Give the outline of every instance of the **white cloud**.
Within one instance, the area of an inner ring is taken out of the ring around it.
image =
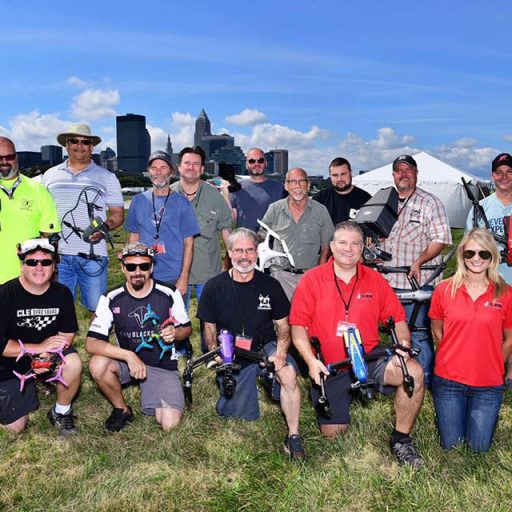
[[[150,134],[151,138],[151,151],[162,150],[166,150],[167,138],[168,134],[160,128],[156,127],[146,124],[146,127]]]
[[[503,140],[510,142],[512,142],[512,134],[508,134],[510,135],[505,135],[503,138]]]
[[[226,117],[225,121],[231,124],[236,125],[243,126],[254,125],[258,124],[263,123],[267,121],[267,117],[264,113],[257,110],[247,108],[236,114]]]
[[[120,102],[120,93],[116,90],[94,90],[90,89],[83,92],[74,98],[71,108],[71,114],[77,121],[84,120],[86,121],[95,120],[107,117],[112,117],[116,115],[116,111],[113,107]]]
[[[84,88],[89,86],[89,82],[83,80],[76,76],[72,76],[67,79],[66,83],[72,87],[83,88]]]
[[[171,117],[171,127],[170,134],[174,152],[179,152],[184,147],[193,145],[194,140],[195,122],[195,118],[190,113],[174,112]]]

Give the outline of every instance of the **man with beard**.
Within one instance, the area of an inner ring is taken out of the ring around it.
[[[128,241],[135,242],[140,241],[153,249],[155,253],[154,262],[154,276],[157,280],[170,284],[175,285],[183,296],[187,293],[190,270],[193,257],[194,237],[200,234],[200,229],[192,206],[186,198],[172,190],[170,186],[171,180],[175,175],[170,156],[165,151],[155,151],[150,156],[147,167],[153,188],[140,194],[135,195],[131,203],[125,225],[125,229],[129,232]]]
[[[324,205],[327,209],[335,226],[339,223],[353,218],[361,206],[362,206],[371,198],[370,194],[352,184],[352,172],[350,162],[344,158],[338,157],[329,164],[329,175],[332,186],[321,190],[312,198]]]
[[[398,218],[388,238],[384,241],[383,249],[392,255],[392,260],[383,264],[389,266],[410,266],[408,277],[404,274],[386,274],[385,276],[391,286],[398,292],[412,290],[407,277],[416,279],[421,284],[427,280],[432,272],[419,270],[423,264],[438,265],[441,261],[441,251],[452,242],[448,218],[442,203],[436,196],[417,187],[418,172],[417,163],[411,155],[400,155],[393,161],[393,179],[399,195],[399,209]],[[423,303],[416,320],[415,326],[421,330],[411,330],[412,347],[422,350],[416,360],[423,366],[426,387],[431,386],[434,353],[432,337],[428,315],[428,303]],[[414,304],[404,305],[408,322],[411,317]],[[438,284],[440,277],[431,284]]]
[[[70,289],[75,299],[78,286],[83,306],[88,309],[92,317],[100,295],[107,290],[107,272],[108,266],[107,247],[104,233],[98,230],[87,237],[85,233],[88,228],[92,228],[92,221],[96,219],[95,224],[102,226],[103,231],[113,230],[122,224],[124,217],[124,203],[119,181],[114,174],[95,164],[92,158],[93,148],[101,142],[101,137],[92,134],[89,126],[84,124],[74,124],[65,132],[57,136],[58,143],[66,148],[68,155],[67,160],[45,172],[40,180],[51,194],[56,204],[62,228],[62,238],[59,245],[60,262],[58,266],[58,280]]]
[[[241,189],[235,192],[230,195],[232,207],[235,213],[236,222],[238,227],[244,227],[256,231],[260,228],[256,220],[263,218],[270,204],[282,198],[283,196],[283,186],[279,182],[267,179],[265,175],[265,170],[267,166],[265,155],[261,149],[257,148],[250,149],[246,156],[246,166],[250,179],[241,181]]]
[[[181,419],[184,406],[184,397],[178,373],[177,357],[173,342],[187,338],[191,333],[191,326],[180,292],[173,286],[166,286],[153,280],[151,276],[153,269],[153,251],[143,244],[138,242],[126,244],[120,256],[122,270],[127,283],[113,289],[101,297],[86,339],[86,349],[92,356],[89,365],[91,375],[104,395],[111,402],[113,409],[104,426],[106,430],[112,432],[119,431],[134,419],[133,411],[124,398],[121,386],[136,381],[140,382],[141,392],[141,409],[143,414],[153,416],[164,431],[176,426]],[[109,344],[109,333],[114,328],[117,345]]]
[[[263,350],[275,365],[277,383],[273,386],[272,397],[279,401],[288,426],[288,435],[284,442],[284,451],[294,459],[305,459],[305,453],[299,431],[299,420],[301,401],[300,390],[297,381],[297,365],[288,352],[291,340],[288,319],[290,305],[279,283],[268,275],[255,270],[257,255],[257,237],[254,232],[245,228],[239,228],[230,234],[227,244],[228,254],[234,268],[211,279],[206,283],[199,303],[197,316],[204,322],[204,335],[208,349],[213,350],[218,344],[217,340],[221,329],[226,329],[234,336],[236,346],[255,351]],[[249,420],[257,420],[260,415],[256,380],[261,368],[257,364],[238,359],[237,363],[242,365],[242,369],[234,375],[236,386],[233,396],[227,397],[222,394],[216,408],[218,415]]]
[[[3,262],[0,268],[0,285],[20,275],[20,261],[17,254],[16,245],[28,239],[43,236],[47,236],[51,233],[56,233],[60,231],[60,226],[54,202],[46,188],[36,181],[19,174],[17,157],[14,144],[8,137],[0,137],[0,254]]]
[[[288,261],[284,258],[277,259],[270,267],[272,276],[280,282],[287,295],[288,299],[291,300],[296,286],[305,271],[315,266],[326,262],[330,254],[329,243],[332,238],[334,230],[333,224],[325,206],[308,198],[308,193],[310,186],[306,170],[299,168],[295,168],[286,173],[285,188],[289,196],[272,204],[262,220],[285,241],[294,260],[295,267],[291,267]],[[276,240],[274,244],[274,250],[282,251],[282,247],[280,242]]]

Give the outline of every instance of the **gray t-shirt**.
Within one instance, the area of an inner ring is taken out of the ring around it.
[[[200,235],[194,238],[194,254],[189,279],[189,284],[202,284],[219,273],[221,269],[219,235],[223,229],[230,229],[233,223],[231,212],[220,192],[210,185],[201,180],[197,195],[190,202],[194,208],[200,228]],[[176,182],[170,186],[174,192],[182,193],[180,182]]]

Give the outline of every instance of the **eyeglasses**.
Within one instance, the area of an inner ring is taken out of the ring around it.
[[[286,183],[291,186],[293,187],[298,186],[302,186],[307,185],[308,181],[308,179],[301,179],[297,180],[294,179],[290,180],[286,180]]]
[[[411,174],[415,172],[416,170],[415,168],[409,167],[409,168],[397,170],[395,170],[391,171],[395,174],[399,175],[406,174]]]
[[[16,153],[12,153],[14,154],[0,155],[0,161],[4,160],[9,161],[14,161],[16,158]]]
[[[67,139],[67,142],[73,145],[77,145],[80,144],[86,146],[88,146],[92,144],[92,141],[89,139],[82,139],[71,138]]]
[[[507,178],[512,178],[512,170],[508,171],[495,170],[494,172],[493,170],[493,175],[497,178],[501,178],[506,175]]]
[[[144,262],[146,263],[138,263],[140,264],[134,263],[123,263],[124,266],[128,273],[129,272],[134,272],[139,267],[141,271],[145,272],[149,270],[150,270],[152,263],[148,262]]]
[[[256,163],[261,164],[265,163],[265,158],[262,157],[257,159],[251,158],[247,160],[248,164],[252,165]]]
[[[27,266],[31,267],[35,267],[39,264],[44,267],[48,267],[52,265],[55,261],[52,259],[26,259],[22,262]]]
[[[256,254],[256,250],[255,248],[251,248],[243,249],[239,248],[237,249],[233,249],[232,252],[237,256],[241,256],[245,253],[246,255],[251,256]]]
[[[466,259],[471,259],[478,253],[479,257],[484,260],[488,260],[492,258],[492,254],[490,251],[484,250],[479,251],[471,250],[464,250],[463,253],[463,258]]]

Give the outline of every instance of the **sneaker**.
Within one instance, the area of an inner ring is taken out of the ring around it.
[[[414,468],[419,468],[423,466],[425,462],[410,438],[409,440],[402,442],[396,442],[393,444],[391,444],[391,452],[398,460],[399,464],[404,465],[408,465]]]
[[[113,408],[111,415],[106,420],[104,425],[106,430],[112,432],[118,432],[134,420],[133,412],[130,406],[128,406],[128,411],[126,412],[120,408]]]
[[[55,408],[53,406],[47,414],[48,419],[52,425],[59,428],[59,435],[64,437],[72,435],[75,435],[79,432],[74,423],[74,419],[71,408],[66,414],[59,414],[55,412]]]
[[[305,451],[303,445],[303,441],[300,435],[295,434],[287,437],[284,441],[284,450],[287,455],[291,458],[295,460],[299,460],[304,461],[306,457]]]

